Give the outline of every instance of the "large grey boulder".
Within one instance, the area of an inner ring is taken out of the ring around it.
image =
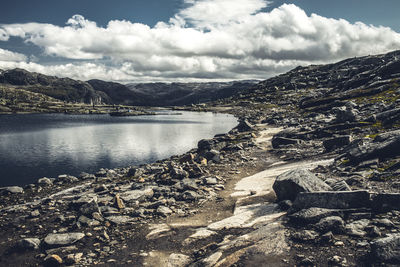
[[[74,232],[70,233],[54,234],[49,234],[45,237],[44,242],[46,245],[51,246],[65,246],[73,244],[78,241],[82,239],[85,235],[84,233]]]
[[[398,234],[389,234],[387,237],[379,239],[371,243],[371,254],[374,260],[380,262],[400,262],[400,234],[396,233]]]
[[[378,136],[374,140],[374,142],[368,143],[352,148],[347,154],[348,159],[353,163],[358,163],[369,160],[378,158],[382,159],[394,157],[400,155],[400,130],[395,130],[397,131],[388,132]]]
[[[279,201],[286,200],[295,200],[298,194],[302,192],[327,191],[332,190],[330,186],[314,175],[314,174],[307,170],[301,169],[294,169],[281,174],[276,179],[273,185],[273,189],[275,192]]]
[[[371,204],[370,199],[370,195],[368,191],[362,190],[356,191],[341,191],[319,192],[305,192],[299,193],[296,199],[293,204],[292,209],[293,211],[314,207],[332,209],[348,209],[365,208],[369,208]]]

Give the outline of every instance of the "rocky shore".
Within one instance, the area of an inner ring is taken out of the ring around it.
[[[232,113],[241,119],[239,125],[229,133],[199,142],[197,148],[184,154],[151,164],[110,170],[103,169],[94,174],[83,173],[78,177],[63,175],[56,178],[43,178],[25,188],[11,187],[1,189],[0,218],[0,266],[66,265],[89,266],[267,266],[392,266],[400,263],[400,99],[400,51],[383,55],[349,59],[332,65],[299,67],[287,73],[262,82],[252,89],[237,96],[199,106],[185,107],[189,109]]]

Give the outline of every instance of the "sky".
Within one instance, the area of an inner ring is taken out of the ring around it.
[[[340,0],[332,1],[310,0],[117,0],[71,0],[65,1],[43,0],[36,1],[20,0],[3,0],[0,12],[0,69],[23,68],[30,71],[82,80],[97,79],[126,83],[133,82],[161,82],[221,81],[251,79],[266,79],[301,65],[332,63],[350,57],[378,54],[400,49],[400,20],[398,16],[400,0]]]

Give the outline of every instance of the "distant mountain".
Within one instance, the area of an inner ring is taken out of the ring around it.
[[[218,82],[204,83],[150,83],[130,84],[126,85],[118,83],[99,80],[90,80],[86,82],[74,80],[69,78],[60,78],[27,71],[22,69],[11,69],[13,70],[0,71],[0,84],[3,88],[24,90],[24,92],[31,92],[41,94],[58,100],[72,103],[101,104],[118,104],[142,106],[160,106],[183,105],[202,103],[232,96],[250,88],[259,81]]]
[[[109,98],[111,103],[114,104],[137,105],[140,106],[150,106],[151,96],[139,92],[135,92],[131,90],[125,85],[119,83],[102,81],[102,80],[93,79],[86,82],[91,85],[94,90],[105,93]]]
[[[260,81],[252,80],[245,81],[225,82],[192,83],[151,83],[127,84],[127,87],[133,92],[140,94],[149,96],[148,102],[155,106],[187,105],[207,102],[229,97],[237,94],[254,86],[254,85]]]

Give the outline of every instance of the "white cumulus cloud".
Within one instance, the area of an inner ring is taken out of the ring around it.
[[[3,49],[0,48],[0,62],[11,62],[26,61],[27,59],[27,57],[25,55],[7,50]]]
[[[168,23],[160,22],[153,27],[124,20],[112,20],[103,28],[79,15],[72,16],[64,27],[40,23],[10,24],[0,25],[0,40],[6,41],[12,36],[20,38],[43,49],[45,54],[68,59],[86,61],[60,65],[48,66],[40,65],[40,61],[35,63],[21,62],[23,58],[16,59],[13,64],[21,67],[25,64],[28,69],[41,69],[41,72],[62,76],[69,75],[75,78],[85,79],[91,77],[112,80],[129,81],[203,79],[242,79],[253,78],[264,79],[300,65],[331,62],[350,57],[382,53],[400,48],[400,34],[387,27],[369,25],[359,22],[353,24],[345,20],[328,18],[315,14],[307,15],[305,11],[293,4],[285,4],[266,13],[269,1],[257,0],[185,0],[185,8],[179,11]],[[10,65],[10,61],[0,59],[0,69]],[[100,63],[107,61],[111,64]]]

